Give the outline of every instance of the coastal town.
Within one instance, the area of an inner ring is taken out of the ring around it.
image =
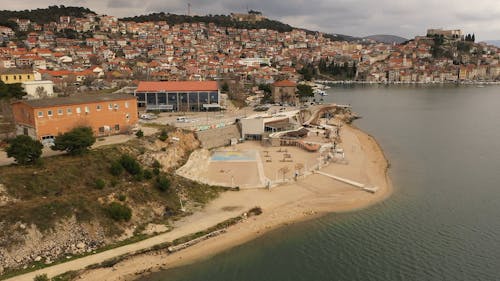
[[[80,17],[62,16],[55,22],[40,23],[20,18],[8,19],[17,30],[0,25],[0,68],[2,73],[21,74],[32,71],[37,80],[52,81],[56,90],[61,93],[128,86],[134,86],[134,80],[201,80],[230,79],[237,82],[246,93],[252,94],[252,85],[267,84],[283,79],[300,80],[307,69],[325,78],[383,83],[404,82],[434,83],[476,81],[496,81],[500,76],[499,48],[483,43],[475,43],[460,30],[429,29],[424,36],[418,36],[402,44],[383,44],[370,40],[342,41],[323,33],[291,28],[283,32],[271,29],[247,29],[219,26],[214,23],[192,22],[174,24],[164,21],[123,20],[116,17],[85,13]],[[231,19],[235,21],[259,22],[266,19],[261,13],[253,14],[231,14]]]
[[[465,83],[495,83],[500,81],[500,48],[475,41],[475,35],[458,30],[430,29],[422,36],[400,43],[382,43],[369,39],[356,39],[291,27],[268,19],[259,11],[211,17],[183,16],[160,14],[130,18],[100,15],[83,8],[51,21],[12,17],[0,22],[0,279],[15,280],[131,280],[145,273],[195,261],[250,240],[278,227],[332,212],[341,212],[365,208],[386,199],[393,190],[387,173],[389,163],[375,139],[350,124],[359,117],[350,104],[340,104],[327,98],[331,84],[340,83]],[[48,9],[65,10],[63,6]]]

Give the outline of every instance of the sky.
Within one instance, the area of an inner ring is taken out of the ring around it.
[[[461,29],[466,33],[475,33],[477,41],[500,39],[500,2],[496,0],[338,0],[232,0],[83,0],[65,0],[61,1],[43,0],[1,0],[0,9],[17,10],[40,8],[52,5],[81,6],[87,7],[99,14],[104,14],[122,17],[146,14],[153,12],[165,12],[181,14],[187,14],[187,2],[191,3],[192,14],[204,15],[209,14],[228,14],[232,12],[246,12],[247,8],[260,11],[268,18],[279,20],[290,25],[330,33],[336,33],[357,36],[364,36],[376,34],[388,34],[411,38],[417,35],[425,35],[427,28]]]

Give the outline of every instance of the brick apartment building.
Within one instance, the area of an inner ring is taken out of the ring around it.
[[[149,82],[141,81],[135,93],[137,100],[138,106],[146,110],[171,111],[199,111],[220,108],[220,95],[218,85],[216,81],[175,81]]]
[[[96,136],[104,136],[128,132],[132,128],[138,123],[137,103],[135,97],[131,95],[121,94],[108,94],[106,95],[94,95],[76,96],[46,99],[17,101],[12,104],[12,108],[15,122],[17,135],[28,135],[44,142],[51,142],[58,135],[66,132],[78,126],[90,126]]]

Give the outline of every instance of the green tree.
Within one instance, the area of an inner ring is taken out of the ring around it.
[[[223,92],[227,92],[225,93],[229,92],[229,86],[227,82],[225,82],[222,84],[221,91]]]
[[[76,127],[70,131],[56,137],[52,149],[60,151],[65,151],[72,155],[79,155],[84,153],[94,144],[96,140],[90,127]]]
[[[8,99],[13,98],[20,99],[26,94],[23,89],[20,83],[10,84],[6,84],[2,81],[0,81],[0,99]]]
[[[43,145],[37,140],[35,140],[28,136],[24,135],[20,135],[15,138],[9,141],[9,145],[6,150],[8,157],[13,157],[17,163],[24,165],[34,163],[41,157]]]
[[[312,87],[308,85],[302,84],[298,84],[297,87],[300,100],[305,100],[309,97],[313,97],[314,95]]]
[[[272,92],[271,85],[269,84],[265,84],[263,83],[258,85],[259,90],[263,91],[264,92],[264,96],[261,102],[264,103],[268,103],[272,101]]]

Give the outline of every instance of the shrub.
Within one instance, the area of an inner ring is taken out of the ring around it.
[[[162,167],[161,163],[157,160],[155,159],[152,165],[153,168],[160,168]]]
[[[126,196],[123,194],[119,194],[117,197],[118,200],[122,202],[126,200]]]
[[[36,277],[32,280],[37,281],[48,281],[50,280],[47,275],[48,274],[43,274],[41,275],[34,276]]]
[[[98,189],[102,189],[106,186],[106,182],[102,179],[96,179],[94,182],[95,187]]]
[[[153,174],[151,170],[144,170],[143,173],[143,178],[147,180],[151,179],[153,176]]]
[[[133,174],[133,179],[138,182],[142,181],[143,179],[144,181],[144,174],[142,170],[140,172],[134,175]]]
[[[121,165],[128,173],[132,175],[136,175],[142,172],[142,169],[140,165],[132,156],[125,154],[123,155],[122,155],[119,161]]]
[[[138,130],[135,135],[136,135],[137,138],[141,138],[145,135],[144,134],[142,130]]]
[[[170,186],[170,182],[168,178],[164,175],[161,175],[157,177],[155,185],[159,190],[164,191],[168,190]]]
[[[120,176],[123,172],[124,169],[121,163],[117,161],[113,161],[110,168],[110,173],[115,176]]]
[[[110,184],[112,187],[116,187],[114,186],[118,185],[119,181],[115,178],[112,178],[110,182]]]
[[[113,220],[118,221],[127,221],[131,220],[132,212],[131,208],[125,205],[121,204],[117,202],[113,202],[106,206],[106,211],[107,213]]]
[[[168,137],[168,134],[166,130],[164,129],[163,128],[160,134],[159,139],[162,141],[166,141]]]
[[[56,137],[52,149],[60,151],[65,151],[73,155],[83,154],[85,152],[94,144],[96,140],[90,127],[76,127],[70,131]]]
[[[156,167],[154,167],[153,170],[152,169],[154,175],[159,175],[160,173],[160,169]]]
[[[36,163],[41,156],[42,152],[43,145],[39,141],[35,140],[28,136],[24,135],[20,135],[15,138],[9,141],[9,145],[6,150],[8,157],[13,157],[17,163],[24,165]]]

